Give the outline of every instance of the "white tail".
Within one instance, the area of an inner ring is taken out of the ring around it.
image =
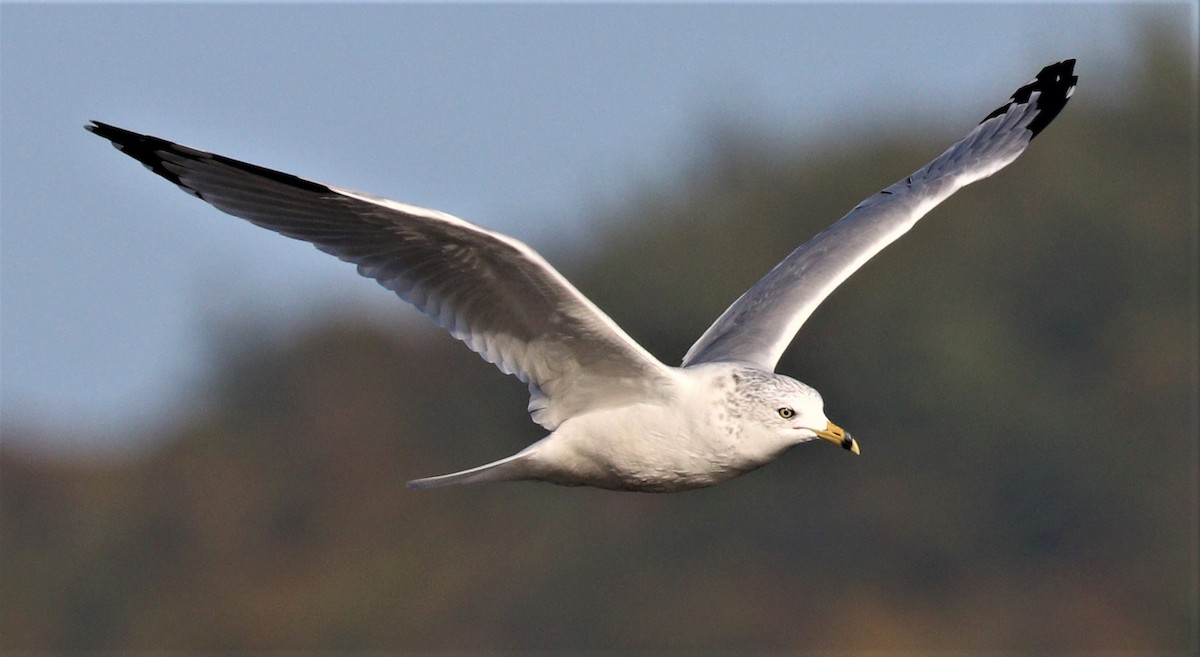
[[[422,489],[454,485],[517,480],[530,478],[532,473],[524,459],[533,453],[527,448],[516,454],[494,462],[458,472],[437,476],[413,480],[406,483],[406,487],[413,489]]]

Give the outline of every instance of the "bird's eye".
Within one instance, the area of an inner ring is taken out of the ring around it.
[[[788,407],[782,407],[777,410],[778,414],[784,419],[790,419],[795,416],[795,412],[792,408]]]

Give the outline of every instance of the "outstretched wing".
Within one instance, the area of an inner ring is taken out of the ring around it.
[[[159,175],[219,209],[286,236],[311,242],[319,249],[357,265],[360,274],[373,279],[412,304],[491,363],[529,384],[531,395],[529,409],[535,421],[549,429],[583,410],[622,404],[665,389],[671,371],[642,348],[533,250],[515,239],[479,227],[449,215],[297,177],[94,121],[86,127]]]
[[[796,333],[818,305],[839,285],[879,251],[909,230],[921,217],[960,188],[992,174],[1014,161],[1063,108],[1076,86],[1073,58],[1045,67],[1034,80],[1019,88],[1006,103],[992,112],[965,137],[915,173],[863,201],[840,220],[795,250],[731,305],[686,353],[683,366],[715,361],[741,361],[771,372]]]

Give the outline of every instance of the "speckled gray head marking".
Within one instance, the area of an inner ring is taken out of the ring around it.
[[[781,396],[801,395],[809,397],[818,398],[819,394],[811,387],[792,378],[751,368],[734,371],[731,375],[733,386],[734,394],[743,398],[756,399],[769,399]]]
[[[785,399],[800,396],[820,401],[820,397],[816,390],[792,378],[751,368],[736,370],[729,375],[732,385],[725,398],[730,417],[736,419],[754,415],[763,408],[770,407],[770,412],[775,413],[775,404]]]

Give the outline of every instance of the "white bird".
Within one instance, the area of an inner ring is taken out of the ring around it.
[[[864,200],[840,220],[795,250],[731,305],[687,352],[680,367],[669,367],[653,357],[526,244],[449,215],[264,168],[98,122],[85,127],[184,190],[222,210],[356,264],[359,272],[398,294],[491,363],[529,385],[531,418],[551,433],[512,456],[468,470],[409,482],[412,488],[508,480],[541,480],[563,485],[587,485],[618,490],[668,492],[709,486],[765,465],[794,445],[819,438],[859,453],[857,441],[826,417],[820,393],[797,380],[773,372],[780,357],[813,310],[845,279],[955,191],[1012,163],[1063,108],[1075,88],[1074,59],[1049,65],[949,149],[911,175]]]

